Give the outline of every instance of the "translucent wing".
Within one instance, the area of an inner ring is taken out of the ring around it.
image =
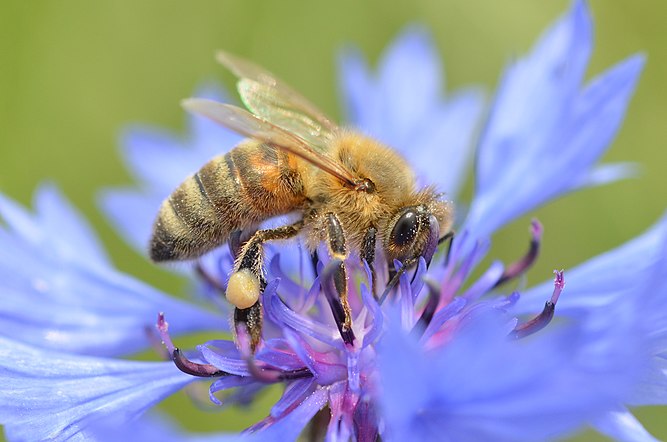
[[[356,185],[356,177],[341,164],[321,152],[313,150],[306,141],[298,135],[261,118],[245,110],[235,106],[205,99],[192,98],[183,100],[182,104],[185,109],[204,116],[213,120],[224,126],[245,136],[269,143],[277,148],[295,155],[338,178],[352,185]]]
[[[242,100],[248,109],[257,116],[299,136],[316,149],[326,151],[332,134],[337,128],[336,124],[307,99],[278,79],[271,73],[253,63],[225,52],[220,52],[216,55],[218,61],[239,77],[238,90]]]

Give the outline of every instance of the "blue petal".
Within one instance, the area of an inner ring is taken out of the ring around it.
[[[652,356],[650,367],[628,404],[633,405],[667,405],[667,257],[667,229],[665,227],[658,254],[659,258],[652,275],[647,281],[639,298],[634,300],[644,321],[646,340],[650,348]]]
[[[544,143],[542,139],[556,127],[567,104],[571,102],[582,79],[592,46],[592,24],[589,13],[583,2],[579,1],[569,15],[561,19],[545,34],[529,56],[519,60],[507,69],[504,75],[479,149],[477,167],[477,184],[482,191],[493,186],[493,182],[502,178],[505,166],[524,157],[529,147],[538,146]]]
[[[645,371],[633,394],[623,403],[631,405],[658,405],[667,404],[667,362],[664,357],[667,347],[667,218],[667,217],[667,216],[645,233],[624,245],[600,256],[566,273],[566,287],[557,307],[556,315],[572,317],[588,321],[605,320],[605,310],[614,305],[624,305],[628,314],[641,318],[643,343],[651,354],[651,362]],[[516,307],[516,313],[525,313],[536,308],[547,299],[549,287],[548,282],[524,293]],[[606,318],[611,324],[613,318]]]
[[[99,198],[101,207],[111,222],[126,241],[137,249],[141,255],[146,256],[154,222],[160,206],[166,195],[147,190],[142,192],[132,188],[120,188],[112,190],[108,189],[102,191]]]
[[[658,439],[654,438],[630,412],[624,409],[620,411],[614,411],[609,413],[595,423],[594,427],[600,432],[619,442],[658,442]]]
[[[106,356],[132,353],[146,348],[149,343],[148,331],[153,329],[158,312],[163,311],[173,318],[172,332],[177,335],[187,331],[218,328],[226,321],[193,305],[169,297],[158,291],[111,268],[98,248],[96,239],[74,210],[52,188],[38,192],[38,213],[34,216],[5,197],[0,197],[0,211],[12,230],[0,229],[0,240],[3,246],[0,252],[0,289],[4,295],[0,299],[0,329],[3,334],[33,345],[54,348],[70,352]],[[22,226],[16,229],[18,221]]]
[[[285,389],[281,397],[271,409],[271,417],[278,418],[284,415],[289,409],[293,409],[297,403],[301,402],[314,390],[315,380],[311,378],[312,379],[305,379],[297,380],[286,385]]]
[[[288,307],[276,293],[275,290],[270,291],[268,289],[264,294],[264,306],[267,317],[277,324],[290,328],[300,333],[314,338],[333,347],[343,348],[340,339],[340,335],[336,329],[312,319],[304,315],[297,313]]]
[[[641,169],[637,164],[625,162],[626,163],[614,163],[601,165],[594,168],[587,176],[582,179],[577,180],[573,183],[573,187],[588,187],[605,185],[622,179],[637,177],[640,173]]]
[[[269,418],[248,430],[250,431],[244,434],[245,438],[242,440],[262,442],[280,442],[296,440],[305,427],[316,413],[327,403],[328,395],[326,389],[317,389],[288,413],[284,414],[282,418],[276,419]]]
[[[339,59],[339,80],[344,109],[348,121],[369,134],[376,135],[381,132],[380,113],[380,102],[376,85],[363,56],[357,48],[348,48],[341,52]]]
[[[34,197],[36,210],[36,214],[32,215],[22,207],[5,196],[0,194],[0,214],[13,234],[25,242],[35,247],[40,247],[63,260],[71,260],[85,262],[91,265],[104,267],[108,266],[108,259],[100,243],[89,225],[64,197],[57,188],[51,185],[40,186]]]
[[[155,363],[105,359],[61,354],[19,344],[0,337],[0,422],[5,426],[8,437],[12,440],[47,440],[60,441],[85,439],[94,427],[102,422],[120,425],[133,420],[158,402],[196,379],[181,372],[170,362]]]
[[[230,149],[240,140],[240,136],[217,124],[208,119],[193,115],[187,115],[189,134],[185,137],[172,134],[162,129],[142,126],[128,127],[120,140],[126,162],[138,180],[154,189],[162,189],[170,192],[187,176],[195,172],[214,156]],[[221,101],[230,101],[224,92],[219,88],[211,85],[197,89],[195,96]]]
[[[151,228],[161,202],[183,181],[212,158],[231,149],[241,140],[240,136],[208,120],[198,116],[188,116],[190,134],[186,137],[179,137],[160,129],[143,127],[135,127],[127,130],[121,141],[128,166],[140,183],[139,189],[133,190],[125,189],[104,191],[100,198],[102,207],[124,237],[144,254],[149,239]],[[226,99],[220,89],[209,86],[198,91],[195,95],[222,101]]]
[[[472,137],[482,110],[483,99],[479,91],[471,90],[457,94],[447,102],[441,99],[442,68],[430,35],[421,27],[413,26],[405,30],[386,52],[381,61],[377,79],[373,78],[361,56],[357,51],[349,50],[342,54],[340,64],[340,75],[344,102],[349,121],[364,132],[396,148],[406,156],[425,183],[436,184],[441,191],[455,197],[463,181],[467,164],[472,152],[471,145]],[[434,158],[444,158],[447,162],[433,161]]]
[[[530,55],[520,60],[507,70],[498,91],[492,113],[481,141],[477,159],[476,192],[465,224],[480,238],[490,234],[504,224],[551,199],[585,185],[604,183],[624,176],[626,171],[618,170],[592,171],[595,163],[610,145],[621,123],[644,61],[642,56],[631,57],[605,73],[581,90],[581,83],[592,45],[592,23],[585,2],[579,0],[568,15],[549,30]]]
[[[185,432],[168,421],[162,416],[151,415],[125,425],[116,427],[98,427],[94,433],[95,441],[106,442],[114,442],[124,440],[134,440],[146,442],[280,442],[296,440],[306,421],[311,413],[317,412],[319,403],[324,395],[321,391],[309,397],[307,403],[294,412],[294,416],[255,433],[224,434],[226,433],[194,434]]]
[[[379,366],[382,386],[380,401],[388,429],[383,435],[393,440],[510,441],[526,441],[550,439],[565,436],[612,409],[628,395],[642,368],[643,352],[637,330],[638,317],[627,317],[622,307],[607,313],[615,320],[613,327],[606,323],[593,326],[571,323],[522,341],[510,341],[504,338],[503,322],[490,321],[489,315],[477,316],[444,347],[430,352],[424,351],[414,339],[401,329],[397,320],[392,322],[380,349]]]
[[[233,342],[229,341],[218,340],[208,342],[207,344],[198,346],[198,348],[206,362],[213,365],[223,371],[239,376],[250,376],[247,361],[242,358],[240,353]]]
[[[667,241],[667,215],[662,220],[646,232],[625,244],[601,255],[565,273],[566,286],[557,306],[557,314],[579,317],[585,316],[588,312],[610,304],[622,298],[633,296],[636,303],[647,303],[647,296],[637,295],[636,291],[641,290],[655,270],[662,257],[661,253]],[[553,281],[547,281],[538,286],[523,292],[519,301],[512,311],[517,314],[529,314],[541,310],[545,301],[550,298],[553,287]]]
[[[137,180],[162,188],[172,185],[175,178],[174,173],[179,173],[179,161],[169,161],[164,158],[172,158],[186,162],[190,169],[198,166],[192,164],[185,145],[185,141],[168,131],[160,128],[137,126],[125,128],[119,140],[123,150],[123,157],[129,169]]]
[[[595,79],[580,93],[571,110],[573,120],[566,136],[565,143],[559,156],[559,161],[570,164],[575,164],[575,170],[587,170],[598,160],[613,140],[617,131],[621,124],[629,101],[634,91],[636,84],[645,62],[645,57],[641,55],[635,55],[614,66]]]
[[[242,140],[242,136],[209,119],[194,115],[188,115],[188,131],[190,135],[190,140],[196,151],[203,153],[209,152],[213,156],[225,152]],[[193,96],[201,98],[205,98],[221,102],[231,102],[233,101],[225,89],[216,83],[208,83],[198,87]]]
[[[348,384],[344,382],[340,382],[331,386],[328,391],[329,395],[329,407],[331,416],[328,425],[327,432],[325,436],[325,441],[344,441],[355,440],[354,433],[353,414],[349,402],[356,400],[348,389]]]
[[[237,376],[222,376],[211,384],[209,390],[209,397],[212,402],[219,406],[227,405],[234,400],[229,401],[227,397],[222,401],[217,398],[214,393],[227,390],[234,388],[255,388],[257,385],[256,381],[250,376],[245,377]],[[260,385],[259,388],[264,387]]]
[[[429,32],[422,27],[413,26],[407,28],[386,51],[380,63],[378,85],[386,106],[383,122],[383,135],[395,140],[404,140],[413,135],[414,128],[422,121],[428,117],[431,110],[436,107],[442,92],[441,87],[444,82],[441,63]],[[392,132],[386,132],[391,128]]]
[[[238,434],[226,434],[222,433],[202,434],[187,433],[166,416],[155,413],[148,413],[139,419],[120,426],[103,425],[104,423],[95,426],[95,430],[90,432],[94,435],[94,441],[101,442],[133,441],[150,442],[226,442],[245,441],[244,435]]]
[[[483,109],[484,99],[483,95],[479,90],[469,89],[457,93],[449,99],[446,105],[434,111],[419,124],[415,126],[415,131],[410,142],[404,145],[397,145],[420,174],[420,183],[437,185],[438,190],[445,192],[448,198],[453,199],[457,198],[468,174],[470,161],[473,153],[472,142]]]

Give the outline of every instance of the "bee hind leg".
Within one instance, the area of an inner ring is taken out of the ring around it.
[[[250,339],[250,346],[252,353],[256,350],[261,338],[263,320],[260,297],[267,284],[263,269],[263,243],[267,241],[288,239],[297,235],[303,225],[302,220],[294,224],[273,229],[261,230],[254,233],[246,243],[242,246],[235,263],[234,270],[230,277],[227,285],[226,296],[229,302],[235,306],[234,319],[235,329],[238,333],[241,323],[245,326]]]

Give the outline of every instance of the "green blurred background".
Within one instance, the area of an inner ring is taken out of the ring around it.
[[[344,44],[357,44],[373,63],[396,34],[409,22],[424,22],[432,31],[445,62],[448,90],[471,84],[482,84],[490,95],[507,60],[526,51],[546,25],[567,9],[569,1],[496,0],[458,1],[429,0],[409,1],[343,1],[329,2],[232,0],[180,1],[1,0],[0,13],[0,191],[27,204],[35,187],[46,180],[55,181],[95,225],[119,268],[172,293],[183,292],[183,282],[152,266],[123,243],[97,209],[96,196],[100,188],[131,184],[118,153],[119,131],[129,123],[145,123],[183,131],[185,114],[177,104],[205,80],[217,79],[230,88],[233,80],[212,59],[218,47],[246,56],[272,70],[332,115],[340,116],[336,78],[335,55]],[[542,258],[528,276],[531,283],[548,279],[553,268],[567,268],[637,235],[655,221],[667,205],[666,185],[667,97],[664,17],[667,13],[665,0],[645,0],[641,2],[590,2],[596,25],[596,45],[589,71],[589,78],[636,51],[648,53],[648,62],[623,127],[605,161],[636,161],[644,167],[640,178],[572,195],[534,213],[546,226]],[[183,397],[169,400],[167,406],[185,426],[195,429],[241,428],[265,413],[271,398],[267,397],[263,409],[214,414],[195,410]],[[529,215],[503,230],[495,241],[493,254],[510,261],[525,249]],[[666,410],[644,408],[638,415],[658,437],[667,438]]]

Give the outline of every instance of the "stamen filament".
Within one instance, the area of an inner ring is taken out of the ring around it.
[[[212,377],[230,375],[210,364],[201,364],[190,361],[181,351],[179,348],[175,347],[168,333],[168,324],[165,319],[164,313],[159,312],[156,327],[164,345],[171,356],[171,358],[177,368],[183,372],[190,375],[200,377]]]
[[[257,365],[254,354],[250,349],[250,337],[247,328],[244,324],[240,324],[237,330],[237,338],[239,345],[239,349],[244,360],[246,361],[248,369],[252,377],[259,382],[268,383],[275,383],[285,381],[305,378],[314,376],[310,369],[306,367],[290,370],[282,370],[271,367]]]
[[[435,281],[425,278],[425,283],[428,290],[428,300],[418,321],[411,331],[411,334],[416,335],[421,335],[431,322],[436,311],[440,300],[441,287]]]
[[[555,310],[555,306],[564,287],[564,272],[562,271],[554,271],[555,276],[554,283],[554,290],[550,300],[546,301],[543,311],[537,316],[531,320],[516,326],[514,330],[509,335],[510,338],[518,339],[526,337],[539,331],[548,325],[551,321],[554,315]]]
[[[190,361],[181,351],[179,348],[175,348],[172,354],[172,359],[177,368],[183,372],[190,375],[200,377],[216,377],[229,375],[229,373],[225,372],[210,364],[201,364]]]
[[[509,281],[518,277],[525,273],[535,262],[539,254],[541,239],[543,232],[543,228],[537,219],[531,222],[531,234],[532,236],[528,252],[519,260],[509,265],[496,283],[494,287],[495,288],[508,282]]]
[[[393,288],[397,285],[400,280],[400,277],[407,271],[409,266],[410,266],[414,263],[412,262],[401,263],[400,261],[394,261],[397,262],[402,266],[398,270],[390,271],[391,277],[390,281],[386,285],[385,289],[379,299],[378,304],[382,305],[389,294]]]

